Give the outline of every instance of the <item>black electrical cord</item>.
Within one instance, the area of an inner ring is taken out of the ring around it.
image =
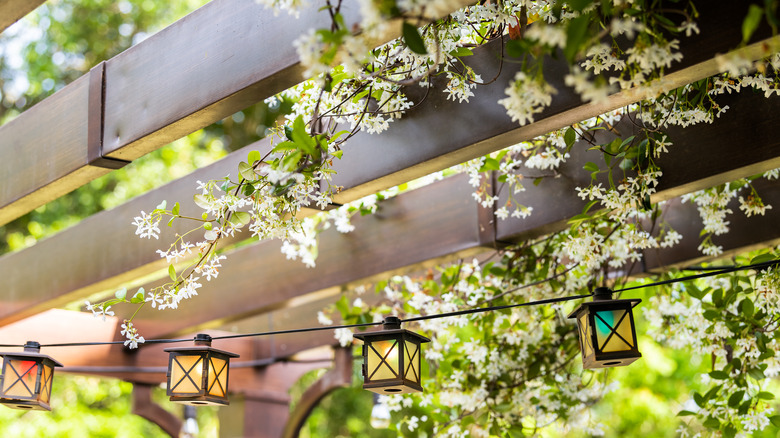
[[[723,268],[718,270],[710,271],[695,275],[677,278],[631,287],[615,290],[612,292],[621,292],[638,289],[671,284],[691,280],[707,277],[744,270],[754,269],[759,270],[768,268],[780,264],[780,260],[773,260],[767,262],[752,264],[753,265],[734,266]]]
[[[509,305],[475,308],[452,312],[420,316],[401,320],[401,322],[412,322],[478,313],[521,307],[554,303],[586,298],[593,294],[584,294],[575,296],[552,298]],[[695,275],[682,277],[615,290],[613,292],[621,292],[638,289],[671,284],[696,279],[744,270],[754,269],[759,270],[768,268],[773,266],[780,265],[780,259],[748,265],[732,266]],[[230,335],[212,337],[213,340],[278,335],[328,330],[334,330],[342,328],[358,328],[381,325],[383,322],[366,323],[316,327]],[[60,347],[83,346],[114,345],[123,344],[127,341],[110,341],[106,342],[81,342],[71,343],[41,344],[40,347]],[[183,338],[181,339],[155,339],[145,340],[144,344],[192,342],[195,338]],[[0,344],[0,348],[21,348],[25,345],[7,344]]]

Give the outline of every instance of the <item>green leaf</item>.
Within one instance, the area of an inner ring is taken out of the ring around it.
[[[755,368],[753,368],[748,371],[748,375],[756,380],[762,380],[766,378],[766,377],[761,369]]]
[[[349,314],[350,307],[347,296],[343,295],[335,304],[336,307],[342,315],[342,317],[348,314]]]
[[[712,310],[707,310],[703,312],[703,315],[706,319],[711,321],[714,320],[720,316],[720,313]]]
[[[683,417],[681,416],[694,416],[697,414],[694,412],[686,410],[683,410],[679,412],[678,411],[677,416]]]
[[[722,307],[724,303],[723,296],[723,291],[722,289],[718,289],[712,294],[712,298],[713,304],[714,304],[718,307]]]
[[[774,394],[770,392],[762,391],[757,394],[757,398],[764,400],[772,400],[775,398]]]
[[[769,421],[776,427],[780,427],[780,415],[769,416]]]
[[[122,288],[122,289],[116,291],[115,293],[115,297],[120,300],[124,300],[126,296],[127,292],[127,290],[126,288]]]
[[[500,169],[500,165],[499,161],[493,158],[489,157],[487,157],[484,163],[481,167],[479,171],[484,172],[494,170],[498,170]]]
[[[450,55],[456,57],[462,57],[469,56],[473,55],[473,51],[471,49],[463,47],[458,47],[458,48],[450,52]]]
[[[292,136],[295,143],[302,151],[310,155],[315,153],[316,143],[312,137],[306,131],[306,126],[302,116],[299,115],[293,122]]]
[[[743,43],[747,43],[751,37],[758,27],[764,14],[764,10],[759,5],[751,4],[747,15],[743,21],[742,25],[742,29]]]
[[[256,181],[257,177],[252,166],[251,165],[243,161],[239,163],[238,168],[239,173],[244,180],[251,181]]]
[[[299,151],[286,155],[282,161],[282,165],[283,169],[290,171],[296,170],[298,163],[302,157],[302,152],[300,151]]]
[[[593,172],[597,172],[601,169],[599,169],[598,165],[592,162],[587,162],[583,167],[586,171]]]
[[[575,130],[570,127],[567,129],[564,134],[564,139],[565,143],[569,148],[576,140],[576,134]]]
[[[168,272],[170,278],[174,281],[178,280],[177,279],[177,276],[176,271],[173,265],[169,265]]]
[[[753,316],[755,308],[753,302],[749,298],[745,298],[740,302],[739,307],[740,311],[745,318],[750,318]]]
[[[775,259],[774,255],[770,253],[765,253],[767,254],[762,254],[757,256],[753,258],[750,262],[751,265],[757,264],[768,263],[766,262],[774,261]]]
[[[570,63],[574,63],[577,54],[580,48],[585,41],[587,31],[591,18],[590,14],[584,14],[570,21],[567,30],[567,37],[566,46],[563,51],[565,57]]]
[[[730,375],[726,372],[721,370],[717,370],[709,373],[709,376],[714,379],[719,380],[723,380],[727,379]]]
[[[733,425],[728,425],[722,430],[724,438],[734,438],[736,435],[736,430]]]
[[[409,49],[414,52],[421,55],[428,54],[423,40],[419,33],[418,29],[413,25],[407,22],[403,22],[402,27],[402,33],[403,39]]]
[[[720,426],[720,422],[716,419],[711,417],[704,421],[703,424],[704,426],[713,429],[718,429]]]
[[[143,287],[142,287],[138,289],[138,290],[131,300],[131,303],[136,304],[137,304],[141,303],[145,301],[145,291]]]
[[[288,151],[293,151],[298,150],[297,144],[291,141],[284,141],[279,143],[273,148],[273,152],[276,153],[282,153]]]
[[[230,222],[240,227],[248,224],[251,219],[251,215],[248,212],[239,211],[232,213],[231,217]]]
[[[261,160],[261,156],[260,152],[256,150],[251,150],[253,151],[250,151],[247,158],[247,162],[251,165],[252,165],[256,162]]]
[[[745,391],[737,391],[729,397],[728,401],[728,405],[731,407],[737,407],[740,403],[744,397]]]
[[[208,209],[211,207],[211,203],[209,199],[206,195],[199,194],[195,194],[193,198],[196,205],[201,208],[204,209]]]
[[[619,166],[622,170],[626,171],[632,169],[634,165],[634,164],[633,160],[629,159],[624,159],[624,160],[620,162]]]
[[[179,215],[180,207],[180,205],[177,201],[171,211],[174,216],[175,216]]]
[[[690,284],[686,284],[685,290],[687,291],[689,295],[699,300],[700,300],[705,296],[707,292],[700,289],[694,285]]]
[[[165,210],[167,205],[167,201],[165,200],[163,200],[156,208],[156,209],[161,210]]]

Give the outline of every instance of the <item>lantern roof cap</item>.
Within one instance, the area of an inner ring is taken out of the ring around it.
[[[0,352],[0,357],[14,357],[23,358],[38,359],[47,360],[51,362],[55,367],[63,367],[64,365],[58,361],[51,357],[45,354],[31,352],[21,351],[14,352]]]
[[[193,346],[179,347],[175,347],[164,349],[165,352],[170,352],[183,353],[190,352],[194,353],[209,352],[217,353],[233,358],[241,357],[238,354],[203,345],[195,345]]]
[[[368,332],[352,334],[354,335],[352,336],[363,341],[370,340],[375,337],[387,335],[395,335],[404,334],[418,340],[422,343],[430,342],[430,339],[417,333],[404,329],[394,329],[392,330],[379,330]]]
[[[635,307],[643,300],[639,299],[611,299],[607,300],[597,300],[583,303],[569,314],[567,318],[572,319],[576,318],[579,313],[584,309],[588,309],[592,308],[596,310],[603,308],[609,308],[617,305],[621,308],[625,303],[629,303],[631,308]]]

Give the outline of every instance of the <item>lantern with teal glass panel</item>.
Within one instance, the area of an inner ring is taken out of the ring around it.
[[[569,318],[575,318],[577,322],[584,369],[612,367],[628,365],[641,357],[638,347],[632,309],[642,301],[638,299],[628,299],[618,300],[612,299],[612,292],[609,288],[601,287],[594,290],[594,298],[592,302],[584,303],[569,315]]]

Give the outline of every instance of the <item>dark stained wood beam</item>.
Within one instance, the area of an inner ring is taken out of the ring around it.
[[[64,372],[74,368],[77,372],[115,377],[137,382],[156,383],[163,382],[167,356],[162,350],[164,345],[146,345],[136,352],[128,352],[119,346],[91,346],[62,348],[44,347],[43,351],[65,364]],[[28,340],[36,340],[44,344],[64,342],[108,341],[120,338],[117,333],[119,321],[111,316],[106,323],[87,314],[60,310],[51,310],[19,322],[0,328],[0,338],[5,343],[21,344]],[[764,201],[774,206],[766,215],[748,218],[738,211],[736,201],[729,206],[735,212],[730,218],[732,233],[714,238],[715,243],[723,246],[725,256],[780,243],[780,230],[776,225],[780,219],[780,182],[762,180],[755,183]],[[680,244],[673,248],[646,251],[644,262],[633,266],[632,275],[640,275],[665,269],[698,263],[706,259],[697,250],[701,223],[694,205],[673,200],[665,205],[662,217],[675,229],[684,236]],[[339,299],[339,290],[318,297],[314,294],[288,302],[289,306],[261,315],[227,324],[220,331],[208,330],[211,335],[260,332],[319,326],[316,312]],[[322,331],[267,337],[214,341],[218,348],[240,353],[242,357],[234,361],[234,365],[247,361],[289,357],[299,352],[324,345],[332,345],[336,342],[331,331]],[[231,371],[231,388],[245,387],[252,388],[253,374],[238,367]],[[245,290],[230,290],[231,294],[252,294],[257,297],[257,285],[267,280],[261,273],[253,279],[248,272]],[[160,369],[157,373],[141,372],[118,368],[106,370],[99,367],[150,367]],[[209,304],[202,307],[202,320],[208,320],[215,309]],[[367,301],[377,300],[377,296],[370,289],[362,298]],[[185,337],[194,336],[194,330]]]
[[[166,266],[155,251],[176,233],[186,232],[185,224],[180,223],[173,228],[163,227],[161,240],[138,239],[130,222],[142,210],[149,211],[164,200],[181,202],[183,213],[199,214],[192,200],[197,181],[234,173],[238,162],[246,158],[246,150],[234,152],[223,160],[111,210],[99,213],[71,228],[22,251],[0,257],[0,278],[5,278],[6,286],[0,293],[5,303],[0,312],[0,324],[5,324],[147,275]],[[744,89],[741,94],[723,96],[721,101],[732,108],[713,123],[682,129],[669,129],[669,135],[674,144],[659,162],[665,173],[655,201],[780,167],[780,113],[773,110],[780,100],[776,95],[768,99]],[[443,154],[454,144],[467,150],[475,138],[449,137],[449,130],[442,131],[415,129],[417,117],[439,118],[438,127],[444,122],[437,108],[442,102],[431,100],[427,111],[393,124],[389,132],[361,145],[375,151],[374,156],[363,156],[363,161],[342,169],[338,177],[345,186],[340,201],[352,201],[362,194],[366,175],[378,175],[382,186],[402,183],[425,168],[425,159],[439,151]],[[534,214],[525,220],[509,219],[495,224],[497,241],[508,241],[548,233],[565,226],[566,220],[580,212],[584,204],[576,195],[574,187],[587,185],[591,177],[581,169],[587,161],[603,163],[600,152],[587,151],[590,145],[584,142],[573,147],[572,158],[562,167],[559,178],[546,178],[538,188],[529,183],[521,201],[536,208]],[[474,114],[471,105],[457,105],[444,112],[455,120],[466,119]],[[404,165],[411,165],[404,173],[392,172],[395,148],[407,148]],[[252,258],[261,253],[278,257],[278,244],[263,243],[262,249],[255,249]],[[412,132],[415,140],[407,138],[417,151],[410,151],[407,144],[396,141]],[[469,188],[464,186],[459,195],[466,202],[471,202]],[[262,140],[250,148],[266,151],[270,145]],[[628,135],[635,128],[625,121],[620,128]],[[474,104],[487,107],[490,99],[474,98]],[[72,248],[77,248],[90,257],[72,257]],[[481,122],[473,125],[473,131],[481,132]],[[527,176],[539,175],[538,171],[526,170]],[[362,152],[357,147],[348,154]],[[461,125],[453,122],[452,131]],[[417,165],[408,162],[416,157]],[[551,204],[556,208],[540,208]]]
[[[138,384],[134,384],[132,394],[132,413],[156,424],[169,435],[174,438],[179,436],[183,423],[181,419],[167,410],[163,408],[152,400],[152,385]]]
[[[20,181],[15,184],[3,184],[0,189],[0,225],[8,222],[130,161],[301,82],[301,68],[292,41],[312,26],[329,22],[328,12],[319,10],[319,4],[310,5],[297,20],[276,17],[273,12],[253,0],[214,0],[148,39],[105,62],[105,71],[102,65],[0,128],[0,181]],[[358,21],[358,2],[349,0],[342,5],[341,11],[349,28]],[[400,36],[400,21],[382,38],[370,42],[376,45]],[[466,0],[459,0],[452,6],[469,4]],[[91,158],[90,150],[99,154]]]
[[[543,70],[546,81],[557,89],[550,106],[535,117],[535,122],[522,127],[508,117],[504,108],[496,102],[505,97],[505,87],[514,77],[521,64],[499,62],[503,52],[500,40],[477,49],[466,61],[486,81],[498,75],[496,81],[487,86],[478,86],[468,104],[448,100],[445,93],[439,92],[447,83],[443,77],[433,83],[438,89],[428,95],[424,104],[414,109],[404,118],[393,123],[390,131],[381,135],[359,134],[346,145],[343,159],[336,162],[333,183],[346,188],[335,200],[342,203],[466,161],[636,102],[643,97],[637,89],[625,90],[611,96],[606,102],[598,104],[583,104],[573,89],[564,84],[569,70],[562,57],[544,59]],[[661,89],[670,90],[721,72],[714,58],[716,54],[728,52],[738,45],[742,37],[734,16],[745,16],[749,6],[748,2],[735,6],[730,2],[721,0],[707,4],[698,21],[701,29],[700,35],[680,39],[680,49],[684,59],[667,71]],[[771,37],[771,31],[766,27],[756,34],[754,43],[737,51],[754,60],[767,50],[780,50],[780,37]]]
[[[388,273],[419,263],[433,264],[438,260],[459,255],[465,256],[484,251],[483,246],[491,247],[493,241],[479,231],[488,227],[480,217],[478,207],[469,196],[470,188],[463,174],[385,201],[375,215],[355,218],[355,231],[343,235],[332,228],[320,234],[319,255],[316,268],[307,268],[299,261],[285,260],[277,241],[268,241],[238,249],[222,263],[219,280],[210,282],[202,281],[203,285],[195,299],[181,302],[172,319],[167,312],[143,311],[136,316],[136,325],[151,337],[166,337],[186,327],[211,327],[298,303],[309,294],[316,293],[313,297],[337,294],[341,285],[353,281]],[[204,318],[203,308],[212,309],[211,316]]]
[[[40,5],[44,3],[44,0],[2,0],[0,3],[0,32],[1,32],[32,11]]]
[[[337,348],[334,353],[334,360],[332,368],[305,391],[295,407],[290,413],[286,426],[282,435],[283,438],[294,438],[299,436],[300,430],[307,418],[320,401],[334,390],[351,385],[352,380],[353,360],[351,348]]]

